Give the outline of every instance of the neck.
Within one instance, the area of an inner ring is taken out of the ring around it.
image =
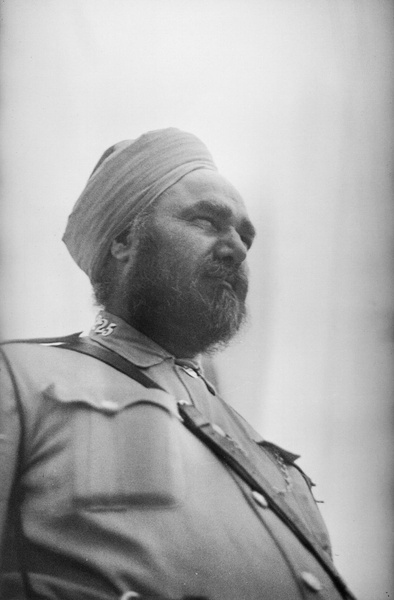
[[[178,358],[187,358],[192,359],[205,350],[205,348],[197,347],[194,341],[194,336],[188,332],[175,325],[168,325],[168,324],[157,326],[151,324],[131,323],[130,324],[152,340],[175,357]]]
[[[109,305],[104,309],[119,317],[135,329],[153,341],[176,358],[187,358],[192,359],[207,349],[196,344],[196,338],[192,331],[188,331],[176,324],[162,321],[161,323],[148,322],[142,318],[136,318],[127,311],[121,309],[118,307]]]

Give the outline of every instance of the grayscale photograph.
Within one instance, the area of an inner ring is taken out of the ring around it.
[[[394,4],[388,0],[0,0],[0,22],[0,599],[6,600],[394,600],[394,526],[393,320],[394,306],[393,101]]]

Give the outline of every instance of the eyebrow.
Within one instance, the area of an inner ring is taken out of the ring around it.
[[[194,206],[187,207],[182,211],[182,215],[185,216],[193,215],[199,212],[206,212],[213,215],[222,220],[230,220],[233,216],[232,210],[228,206],[214,200],[202,200],[192,205]],[[241,222],[239,229],[241,233],[246,235],[253,240],[256,235],[256,231],[252,223],[248,218],[244,217]]]

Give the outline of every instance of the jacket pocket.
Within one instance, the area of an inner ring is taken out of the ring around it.
[[[59,394],[59,388],[54,395],[66,411],[68,423],[72,428],[73,462],[70,474],[73,480],[73,503],[80,509],[92,511],[118,511],[138,507],[170,507],[180,503],[183,499],[185,482],[179,432],[182,425],[177,415],[175,399],[168,394],[157,390],[139,390],[139,397],[129,391],[128,397],[112,399],[100,398],[100,393],[83,397],[68,394]]]

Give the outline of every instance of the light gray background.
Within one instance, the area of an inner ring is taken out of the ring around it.
[[[384,600],[394,596],[392,580],[392,489],[393,481],[392,406],[393,312],[392,97],[393,7],[389,0],[7,0],[1,1],[2,57],[1,69],[2,287],[2,338],[64,334],[88,328],[94,314],[88,280],[72,262],[60,240],[68,214],[102,151],[113,143],[156,128],[176,126],[199,135],[210,148],[222,173],[240,189],[260,233],[251,256],[251,316],[248,329],[234,346],[216,359],[224,395],[268,438],[302,455],[301,465],[318,484],[315,495],[326,502],[321,508],[331,531],[336,564],[361,600]]]

